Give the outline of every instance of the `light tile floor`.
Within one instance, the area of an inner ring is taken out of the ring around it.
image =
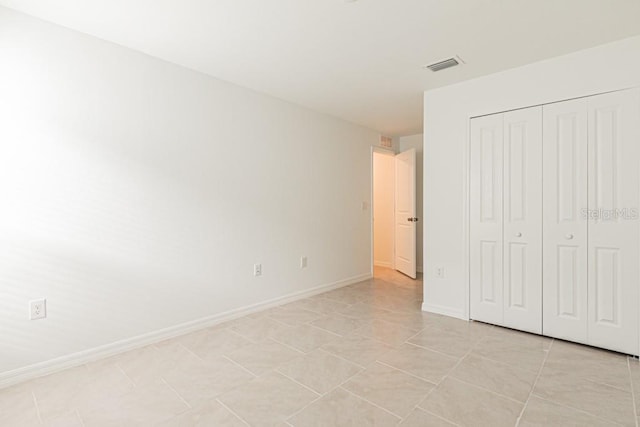
[[[614,353],[483,324],[467,322],[421,312],[422,283],[387,269],[376,269],[376,278],[97,362],[75,368],[0,391],[0,426],[292,426],[515,426],[602,426],[615,425],[636,426],[640,397],[640,366],[636,360]]]

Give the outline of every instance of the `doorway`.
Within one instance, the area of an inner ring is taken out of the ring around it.
[[[416,150],[412,148],[397,155],[392,151],[374,147],[372,151],[372,270],[375,277],[383,272],[387,274],[398,271],[411,278],[416,279],[417,255],[416,246],[417,242],[416,189]]]
[[[394,260],[395,246],[394,231],[394,186],[395,182],[394,175],[394,153],[386,150],[373,151],[373,186],[372,205],[373,227],[373,261],[374,273],[381,268],[395,269]]]

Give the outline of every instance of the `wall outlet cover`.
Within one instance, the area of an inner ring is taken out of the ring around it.
[[[46,299],[36,299],[38,300],[33,300],[29,302],[29,319],[34,320],[46,318]]]

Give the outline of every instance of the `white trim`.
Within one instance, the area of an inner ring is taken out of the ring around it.
[[[471,284],[470,267],[470,199],[470,164],[471,134],[470,117],[466,121],[465,125],[467,128],[465,145],[463,151],[463,203],[463,253],[464,267],[463,276],[466,284],[464,292],[465,296],[463,314],[466,319],[470,319],[470,288]]]
[[[428,312],[460,319],[463,320],[468,321],[470,320],[468,316],[465,316],[464,310],[454,309],[448,307],[426,303],[427,302],[423,302],[422,307],[422,311]]]
[[[419,265],[416,267],[416,271],[419,273],[424,273],[423,268],[423,266]]]
[[[101,359],[148,345],[181,335],[209,327],[253,313],[346,286],[372,278],[371,274],[360,275],[275,298],[269,300],[198,319],[109,344],[81,351],[6,372],[0,374],[0,389],[22,382]]]

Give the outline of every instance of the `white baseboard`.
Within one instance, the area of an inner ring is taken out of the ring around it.
[[[374,266],[389,268],[393,269],[393,262],[379,261],[374,260]]]
[[[422,307],[422,311],[424,311],[456,318],[467,321],[469,320],[464,314],[464,310],[455,309],[448,307],[438,305],[430,304],[423,302]]]
[[[284,296],[206,317],[187,322],[156,331],[67,355],[2,373],[0,373],[0,389],[22,382],[70,368],[78,366],[121,353],[165,340],[174,337],[209,327],[250,314],[329,291],[372,278],[371,274],[367,273],[302,291],[295,292]]]

